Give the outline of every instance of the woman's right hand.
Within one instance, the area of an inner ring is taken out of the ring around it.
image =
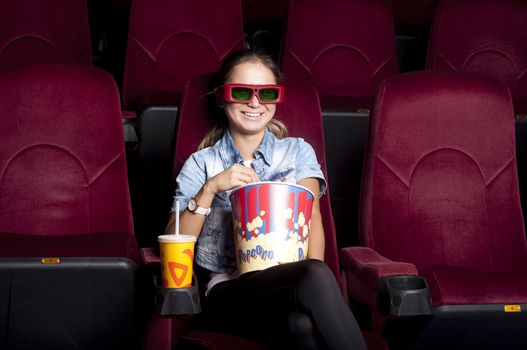
[[[234,165],[211,178],[206,182],[205,187],[210,191],[216,194],[218,193],[227,191],[239,186],[242,186],[250,183],[259,181],[259,179],[255,172],[252,168],[240,165],[241,164],[234,164]]]
[[[236,164],[209,179],[194,197],[201,207],[210,208],[215,195],[249,183],[259,181],[258,177],[253,169],[237,164]],[[180,232],[198,236],[205,221],[205,216],[201,215],[196,215],[186,210],[181,213],[180,220]],[[174,232],[175,218],[175,214],[173,213],[166,228],[166,232],[170,233]]]

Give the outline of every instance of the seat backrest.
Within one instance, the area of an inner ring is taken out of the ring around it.
[[[371,247],[390,259],[414,263],[419,269],[432,265],[449,265],[489,271],[524,270],[527,266],[525,236],[519,198],[515,145],[514,118],[510,95],[505,85],[495,80],[467,73],[427,71],[404,74],[381,83],[370,118],[370,130],[362,190],[361,229],[363,244]]]
[[[92,56],[87,5],[85,0],[52,0],[46,1],[36,0],[4,1],[0,13],[0,66],[24,63],[31,63],[47,61],[56,62],[79,62],[92,64]]]
[[[118,89],[111,75],[88,65],[48,63],[0,70],[0,240],[0,256],[114,256],[127,257],[137,261],[137,250],[133,230]]]
[[[173,177],[174,181],[186,159],[197,150],[198,146],[211,124],[210,119],[215,117],[215,113],[224,113],[216,108],[212,82],[212,77],[208,75],[189,81],[184,91],[179,109],[178,124],[175,149]],[[324,140],[320,107],[316,91],[313,86],[295,77],[285,75],[283,83],[286,89],[287,100],[282,104],[278,104],[276,115],[278,119],[284,122],[290,131],[291,136],[304,138],[314,149],[322,169],[327,179]],[[340,277],[336,241],[336,236],[330,204],[328,192],[320,198],[320,204],[326,239],[326,248],[325,261],[332,270],[338,281]]]
[[[303,78],[315,86],[321,99],[322,107],[353,107],[368,108],[376,86],[382,80],[397,73],[397,61],[392,14],[388,0],[334,0],[330,2],[322,0],[291,0],[285,31],[280,61],[280,65],[283,72]]]
[[[427,62],[427,69],[437,69],[461,71],[468,71],[499,79],[505,83],[510,89],[517,112],[527,113],[527,52],[526,48],[527,36],[527,29],[525,25],[527,18],[527,2],[519,0],[468,0],[454,1],[446,0],[441,2],[432,27]]]
[[[132,4],[128,37],[128,42],[123,83],[123,104],[125,108],[134,109],[139,105],[147,103],[152,99],[157,102],[160,97],[176,104],[185,83],[188,79],[217,70],[224,57],[233,50],[243,48],[244,38],[241,5],[240,1],[224,0],[213,1],[199,0],[193,1],[171,0],[135,0]],[[140,96],[147,101],[136,101]]]

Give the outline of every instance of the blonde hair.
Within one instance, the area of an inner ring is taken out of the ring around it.
[[[278,84],[281,80],[281,75],[277,65],[270,56],[260,51],[252,49],[244,49],[232,53],[224,60],[219,71],[218,76],[219,85],[223,85],[227,80],[236,66],[243,63],[256,61],[261,63],[271,71],[275,77]],[[222,116],[215,120],[216,124],[207,133],[198,146],[198,150],[213,146],[216,142],[222,138],[228,128],[228,120],[223,112]],[[287,137],[288,133],[286,125],[282,122],[274,118],[268,123],[267,127],[271,133],[272,133],[279,139]]]

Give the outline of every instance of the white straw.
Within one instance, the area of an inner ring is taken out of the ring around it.
[[[179,203],[180,202],[176,201],[175,206],[176,211],[175,226],[175,235],[179,235],[179,214],[180,216],[179,207]]]

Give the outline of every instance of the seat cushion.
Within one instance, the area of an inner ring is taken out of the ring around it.
[[[430,266],[421,271],[428,283],[433,306],[472,304],[514,304],[527,303],[527,271],[503,272],[491,272],[445,266]]]

